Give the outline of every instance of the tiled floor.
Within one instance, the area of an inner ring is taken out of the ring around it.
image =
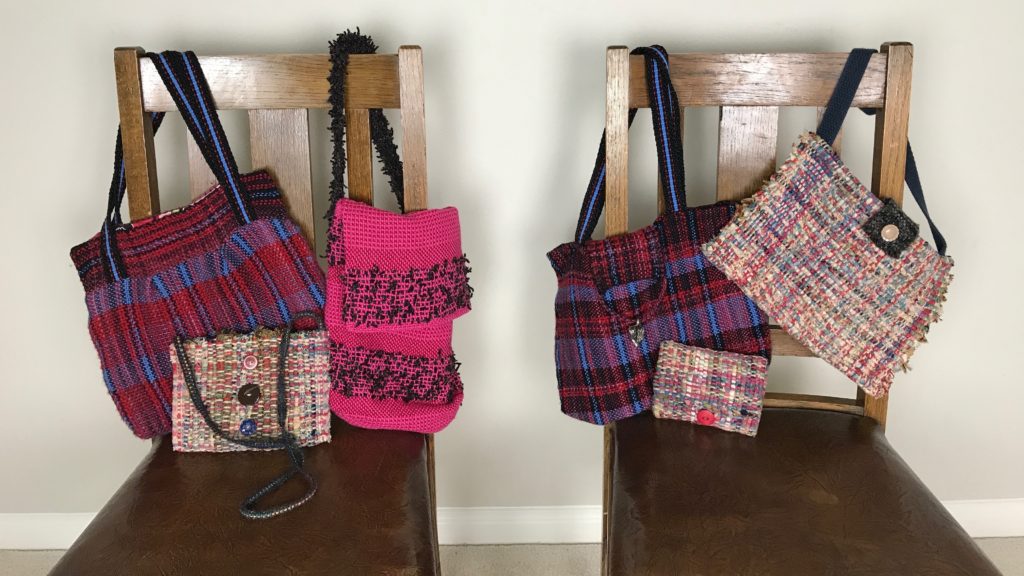
[[[518,575],[541,576],[593,576],[599,573],[599,545],[510,545],[506,546],[441,546],[442,565],[445,576],[497,576]],[[62,551],[0,551],[0,576],[44,576],[61,555]],[[1004,539],[982,539],[977,542],[1006,576],[1024,576],[1024,538],[1008,538]]]

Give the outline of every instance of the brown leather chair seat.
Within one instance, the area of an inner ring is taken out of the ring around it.
[[[155,441],[151,452],[126,481],[52,571],[53,575],[235,575],[244,576],[294,574],[371,575],[437,574],[437,559],[425,436],[420,434],[357,429],[334,419],[332,442],[305,450],[308,468],[320,485],[317,494],[305,506],[268,521],[243,520],[238,511],[239,502],[280,472],[287,463],[283,452],[244,452],[228,454],[183,454],[172,452],[168,436]],[[292,481],[277,499],[268,498],[269,505],[302,492],[301,482]]]
[[[756,438],[644,415],[615,423],[612,435],[614,459],[606,562],[612,575],[900,575],[996,575],[1000,573],[888,443],[874,420],[854,415],[808,410],[766,409]]]

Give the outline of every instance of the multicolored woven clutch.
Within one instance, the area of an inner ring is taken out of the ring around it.
[[[200,397],[213,421],[227,433],[244,440],[282,436],[278,413],[278,388],[281,330],[261,329],[247,334],[225,334],[212,338],[199,338],[185,341],[184,350],[191,364]],[[329,379],[329,343],[325,329],[291,332],[284,372],[287,409],[284,429],[293,435],[298,446],[312,446],[330,440]],[[192,400],[179,359],[172,344],[170,356],[173,369],[172,444],[173,450],[188,452],[221,452],[254,449],[223,438],[210,428]]]
[[[928,215],[913,157],[908,145],[906,182],[931,226],[938,251],[918,235],[918,227],[893,202],[877,198],[857,179],[831,148],[873,51],[854,50],[849,59],[816,134],[804,135],[787,161],[722,230],[718,236],[703,246],[704,254],[791,335],[848,376],[871,396],[878,397],[888,392],[896,370],[905,367],[916,345],[924,340],[930,324],[939,319],[954,261],[944,255],[945,242]]]
[[[755,437],[760,422],[766,386],[767,360],[760,356],[718,351],[684,345],[676,342],[662,342],[654,380],[654,394],[653,413],[655,417],[686,421]]]

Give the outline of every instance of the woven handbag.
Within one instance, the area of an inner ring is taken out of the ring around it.
[[[789,158],[719,235],[703,247],[707,258],[730,277],[782,327],[804,345],[844,373],[875,398],[888,392],[896,369],[905,367],[916,345],[923,340],[930,324],[938,319],[951,276],[952,260],[945,256],[945,241],[928,214],[913,154],[907,147],[906,182],[931,227],[937,250],[920,238],[918,227],[892,201],[877,199],[854,175],[831,148],[874,51],[860,48],[851,52],[816,132],[803,136]]]
[[[270,175],[262,171],[240,175],[222,129],[197,57],[190,52],[167,52],[149,55],[219,183],[184,208],[139,221],[123,224],[119,210],[126,191],[120,132],[115,149],[115,169],[108,198],[106,217],[99,233],[70,251],[85,290],[90,333],[99,355],[104,382],[121,416],[136,435],[145,438],[171,433],[171,377],[170,346],[175,337],[213,336],[222,331],[249,332],[260,326],[284,326],[297,311],[321,310],[325,301],[323,275],[306,240],[292,221]],[[163,114],[154,114],[157,126]]]
[[[328,354],[327,338],[322,322],[318,330],[293,332],[294,321],[321,317],[318,313],[296,313],[282,330],[259,329],[248,334],[222,334],[215,338],[175,339],[170,351],[174,373],[174,424],[171,446],[178,451],[288,450],[290,468],[245,500],[239,509],[244,518],[267,519],[297,508],[312,498],[317,489],[316,481],[305,471],[301,446],[309,446],[330,440],[330,413],[327,406],[328,382],[327,374]],[[257,509],[256,505],[261,499],[280,488],[293,477],[299,477],[307,486],[306,492],[295,500],[266,509]]]
[[[667,211],[647,228],[599,241],[590,240],[604,202],[605,146],[603,138],[579,220],[574,241],[558,246],[547,254],[557,276],[555,358],[562,412],[572,417],[599,425],[634,415],[651,408],[653,376],[660,342],[668,340],[706,348],[770,357],[770,337],[765,315],[724,274],[709,264],[700,251],[700,245],[714,236],[731,218],[736,206],[727,202],[698,207],[686,207],[678,101],[668,74],[667,53],[660,45],[632,51],[645,57],[647,87],[651,103],[659,161],[659,171]],[[630,110],[630,122],[637,111]]]
[[[331,108],[334,145],[332,199],[329,231],[326,320],[331,341],[331,409],[341,418],[358,427],[434,433],[444,428],[454,419],[463,399],[463,388],[451,344],[453,320],[469,310],[472,291],[468,283],[469,263],[462,251],[458,211],[453,207],[405,213],[401,164],[392,138],[392,131],[381,110],[370,110],[371,137],[402,213],[397,215],[344,197],[343,180],[344,173],[345,79],[349,53],[372,53],[377,50],[370,37],[346,31],[331,44]]]
[[[224,333],[212,338],[205,337],[176,341],[171,356],[173,374],[172,391],[172,447],[177,452],[224,452],[252,449],[230,437],[216,433],[208,423],[206,416],[224,430],[231,430],[239,439],[287,431],[299,446],[312,446],[330,440],[329,379],[329,347],[326,329],[299,331],[262,328],[248,333]],[[187,360],[194,382],[188,383],[181,363]],[[278,420],[278,405],[287,407],[284,427]],[[279,380],[285,384],[285,396],[281,401],[277,387]]]
[[[661,344],[654,381],[654,401],[652,411],[655,417],[685,421],[755,437],[760,422],[766,386],[767,361],[763,356],[739,354],[694,347],[666,341]]]

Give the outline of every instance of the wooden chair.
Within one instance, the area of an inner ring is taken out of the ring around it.
[[[245,521],[236,510],[242,498],[281,470],[281,453],[179,454],[171,450],[169,437],[155,438],[151,451],[56,566],[51,574],[246,574],[439,574],[432,436],[414,433],[362,430],[333,419],[333,442],[305,450],[309,469],[319,483],[319,491],[309,505],[268,521]],[[328,109],[328,55],[262,55],[200,58],[218,109],[248,109],[253,169],[265,168],[275,177],[293,217],[314,247],[308,109]],[[410,210],[426,208],[426,166],[422,58],[419,47],[402,47],[397,54],[351,55],[347,82],[349,185],[351,198],[373,203],[369,108],[401,108],[405,201]],[[160,212],[150,112],[176,110],[152,63],[139,48],[115,49],[115,65],[131,219],[138,220]],[[190,136],[188,152],[192,196],[203,194],[215,180]],[[281,501],[295,494],[282,493]]]
[[[992,564],[884,439],[888,398],[874,399],[858,393],[854,399],[770,392],[757,439],[642,415],[605,426],[603,574],[795,575],[844,574],[999,574]],[[822,113],[847,54],[825,54],[675,54],[670,57],[671,77],[682,106],[720,106],[717,199],[737,200],[752,194],[775,169],[779,106],[814,106]],[[877,109],[872,188],[877,195],[902,202],[913,51],[908,43],[889,43],[873,59],[852,105]],[[607,172],[606,235],[627,232],[627,109],[648,107],[643,58],[617,46],[607,52]],[[772,328],[774,356],[812,356],[810,352],[777,326]]]

